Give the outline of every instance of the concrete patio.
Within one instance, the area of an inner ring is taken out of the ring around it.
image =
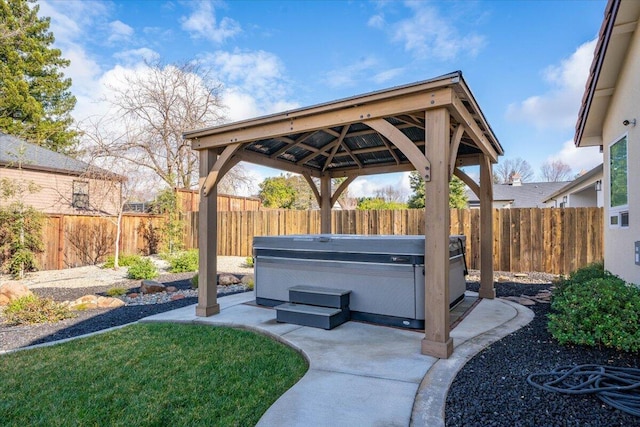
[[[424,333],[350,321],[330,331],[275,322],[275,310],[253,305],[254,293],[242,293],[219,299],[221,314],[205,318],[195,316],[194,305],[144,318],[141,322],[173,322],[205,324],[246,328],[266,334],[299,350],[308,359],[310,367],[304,377],[273,404],[260,420],[258,426],[356,426],[444,426],[444,408],[448,387],[460,368],[474,355],[485,347],[529,323],[534,313],[521,305],[499,299],[481,299],[451,331],[455,349],[450,359],[438,359],[420,354],[420,343]],[[467,291],[467,298],[475,299],[476,294]]]

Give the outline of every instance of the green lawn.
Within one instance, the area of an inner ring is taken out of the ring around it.
[[[55,426],[59,425],[186,426],[247,426],[254,425],[274,401],[301,378],[308,369],[307,361],[294,350],[264,336],[243,330],[208,326],[165,323],[134,324],[111,332],[55,346],[23,351],[0,356],[0,424],[15,426],[40,425]]]

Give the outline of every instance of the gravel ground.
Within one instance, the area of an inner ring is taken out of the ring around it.
[[[546,316],[549,312],[549,304],[537,304],[530,307],[536,315],[530,324],[490,346],[472,358],[457,375],[448,393],[445,412],[446,426],[536,426],[640,426],[640,419],[610,407],[593,395],[572,396],[541,391],[528,384],[525,380],[529,374],[550,371],[558,367],[586,364],[640,368],[640,354],[575,346],[561,346],[554,341],[546,328]],[[522,283],[508,282],[495,284],[498,297],[529,295],[534,295],[540,290],[549,288],[550,284],[532,284],[523,279]],[[478,290],[478,282],[468,282],[467,289]],[[532,275],[537,280],[545,277]]]

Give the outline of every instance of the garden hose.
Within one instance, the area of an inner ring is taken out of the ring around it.
[[[541,390],[573,395],[588,394],[594,394],[605,403],[626,413],[636,416],[640,416],[640,369],[604,366],[591,364],[559,367],[549,372],[531,374],[526,378],[529,384]]]

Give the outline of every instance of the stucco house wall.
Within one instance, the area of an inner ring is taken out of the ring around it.
[[[640,246],[640,166],[640,65],[640,2],[633,0],[609,0],[604,11],[604,15],[576,126],[575,142],[578,147],[600,146],[603,156],[604,234],[604,254],[605,268],[628,282],[640,285],[640,250],[636,253],[636,246]],[[618,153],[612,156],[613,149]]]
[[[635,265],[634,243],[640,240],[640,85],[640,28],[636,27],[607,113],[605,117],[603,128],[604,182],[603,188],[605,212],[605,239],[604,244],[605,252],[605,268],[629,282],[640,284],[640,265]],[[627,137],[627,168],[629,227],[614,227],[609,224],[611,200],[610,169],[610,146],[625,136]],[[623,120],[638,120],[635,126],[631,123],[625,127]]]

